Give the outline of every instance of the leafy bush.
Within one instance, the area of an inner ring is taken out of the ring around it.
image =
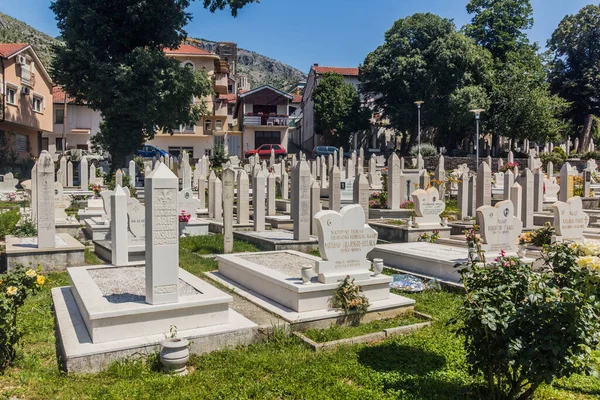
[[[15,229],[20,219],[20,212],[18,208],[14,208],[0,213],[0,239],[4,239],[6,235],[10,235],[14,234]]]
[[[600,159],[600,151],[595,151],[591,152],[588,152],[582,155],[581,157],[583,160],[587,160],[591,159],[598,160]]]
[[[595,300],[598,290],[600,262],[592,262],[590,267],[578,257],[576,252],[562,243],[547,249],[544,271],[533,272],[531,265],[522,264],[519,259],[501,256],[488,265],[472,261],[460,272],[467,294],[463,303],[459,308],[458,320],[462,322],[456,333],[464,336],[467,358],[473,373],[482,373],[486,379],[490,399],[532,399],[537,388],[544,382],[549,384],[556,378],[566,377],[576,373],[591,373],[590,364],[592,351],[598,345],[600,334],[599,309]],[[600,253],[600,247],[596,242],[596,247]]]
[[[546,167],[548,162],[551,161],[555,170],[559,170],[562,166],[566,159],[566,154],[564,158],[557,154],[553,152],[551,153],[546,153],[541,155],[540,158],[544,167]],[[555,151],[558,148],[554,148]],[[562,150],[561,148],[558,149]]]
[[[543,227],[536,230],[523,233],[519,238],[519,243],[524,245],[529,244],[536,246],[541,247],[545,245],[550,245],[552,241],[552,237],[555,233],[555,229],[550,222],[546,222]]]
[[[558,147],[554,147],[551,153],[561,158],[563,161],[566,160],[567,156],[566,152],[563,148],[556,146]]]
[[[20,334],[17,328],[17,318],[18,310],[24,303],[26,298],[30,295],[38,291],[45,283],[45,277],[39,273],[41,269],[38,265],[38,270],[27,269],[22,266],[19,266],[12,271],[6,274],[0,275],[0,371],[2,371],[11,364],[16,356],[16,348],[19,340]]]
[[[211,165],[214,167],[220,167],[229,160],[225,153],[225,149],[223,145],[215,145],[212,150],[212,154],[210,158]]]
[[[438,152],[437,147],[432,144],[426,143],[422,143],[421,146],[421,155],[424,157],[430,157],[437,156]],[[418,154],[418,143],[417,145],[413,145],[409,151],[409,154],[415,158]]]
[[[37,226],[30,217],[24,217],[19,224],[18,223],[11,234],[18,237],[32,237],[37,235]]]

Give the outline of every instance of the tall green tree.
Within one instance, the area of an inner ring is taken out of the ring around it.
[[[422,123],[423,131],[433,135],[437,144],[453,150],[466,135],[472,135],[474,128],[473,117],[469,109],[487,106],[488,96],[485,87],[490,84],[491,58],[489,52],[476,45],[473,40],[457,32],[453,21],[428,13],[414,15],[396,21],[390,30],[386,31],[384,44],[368,55],[359,70],[359,77],[364,95],[373,99],[374,104],[390,121],[391,126],[401,133],[410,132],[410,142],[406,143],[407,134],[403,134],[402,151],[406,152],[417,139],[417,108],[413,102],[420,99],[426,103],[422,106]]]
[[[359,93],[351,83],[346,83],[342,75],[335,73],[325,73],[313,93],[312,97],[314,104],[316,130],[326,138],[326,142],[338,147],[348,145],[352,135],[368,129],[370,125],[370,110],[362,106]]]
[[[553,55],[550,74],[553,90],[571,103],[569,115],[580,129],[579,152],[587,151],[592,139],[592,128],[595,118],[600,117],[600,5],[587,5],[575,15],[568,15],[560,23],[548,42],[548,46]]]
[[[557,96],[551,95],[544,63],[536,45],[530,44],[525,31],[533,27],[532,8],[530,0],[471,0],[466,7],[469,14],[473,14],[472,22],[464,27],[464,32],[493,55],[493,80],[488,88],[491,102],[487,114],[487,128],[493,133],[494,143],[501,136],[517,139],[527,138],[540,141],[557,138],[565,126],[561,117],[566,107],[565,102]]]
[[[164,55],[164,48],[177,48],[187,36],[184,27],[192,18],[186,11],[190,0],[54,0],[51,6],[65,45],[56,46],[56,56],[52,65],[56,82],[62,85],[69,94],[87,103],[89,107],[100,112],[104,121],[96,141],[112,156],[112,169],[122,166],[126,157],[137,149],[160,130],[170,132],[182,125],[197,121],[205,110],[203,104],[193,105],[191,99],[203,98],[211,93],[211,83],[206,73],[193,71],[180,66],[179,62]],[[257,0],[204,0],[204,6],[212,11],[229,6],[234,16],[239,8]]]

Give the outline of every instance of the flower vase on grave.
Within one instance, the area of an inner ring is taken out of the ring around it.
[[[447,227],[448,225],[448,217],[443,217],[442,220],[442,226]]]
[[[161,347],[160,358],[164,372],[176,375],[187,375],[187,363],[189,360],[190,351],[189,350],[189,342],[187,339],[174,337],[166,339],[161,342]]]
[[[519,244],[518,251],[517,249],[517,254],[519,257],[520,258],[524,258],[526,254],[526,245],[524,244]]]
[[[374,275],[377,276],[381,274],[383,270],[384,266],[384,264],[383,259],[379,258],[375,258],[372,263]]]
[[[306,266],[302,266],[301,274],[301,278],[304,284],[310,283],[311,281],[312,276],[314,275],[314,270],[313,272],[314,267],[310,265],[304,265]]]

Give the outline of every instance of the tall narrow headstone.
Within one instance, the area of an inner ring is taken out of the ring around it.
[[[341,180],[340,176],[340,172],[336,164],[330,168],[329,173],[329,210],[332,210],[338,212],[340,211],[341,196],[340,189]]]
[[[510,188],[510,199],[513,204],[514,208],[514,216],[520,220],[521,220],[521,209],[522,211],[521,205],[523,200],[522,197],[522,187],[518,183],[514,183]]]
[[[252,193],[253,191],[253,208],[254,212],[253,216],[254,228],[255,231],[264,231],[265,227],[265,192],[264,188],[266,184],[266,178],[264,172],[260,169],[257,174],[253,178]]]
[[[501,170],[504,165],[504,162],[502,158],[499,158],[498,161],[498,171],[502,171]]]
[[[130,160],[129,163],[128,174],[131,180],[132,185],[134,185],[135,187],[136,169],[136,164],[134,160]]]
[[[461,218],[464,219],[468,216],[472,216],[469,212],[469,199],[468,192],[469,194],[468,183],[468,174],[464,173],[466,174],[459,176],[457,199],[458,205],[457,203],[459,213]]]
[[[368,221],[369,217],[369,197],[370,193],[369,188],[369,184],[365,174],[361,173],[356,176],[354,181],[353,190],[353,204],[360,204],[363,209],[365,216],[365,221]]]
[[[522,197],[523,195],[521,206],[521,219],[523,223],[523,228],[529,228],[533,227],[534,194],[534,178],[532,172],[528,169],[524,169],[518,179],[518,182],[522,188]]]
[[[199,208],[204,209],[206,209],[206,182],[205,177],[201,176],[200,175],[198,182],[197,181],[198,191],[198,198],[200,202],[199,204]]]
[[[37,213],[38,248],[55,248],[55,203],[54,164],[52,157],[46,150],[43,150],[37,163],[36,178],[36,187],[31,189],[37,192],[36,198],[37,204],[36,215]]]
[[[118,169],[115,174],[115,186],[117,185],[122,187],[123,185],[123,173],[121,169]]]
[[[484,206],[491,206],[491,196],[492,184],[491,169],[487,162],[482,162],[477,173],[477,196],[476,200],[477,204],[477,208]]]
[[[271,148],[269,164],[270,167],[273,167],[275,163],[275,153],[273,148]]]
[[[96,166],[93,164],[91,164],[89,168],[89,183],[93,185],[97,183],[96,170]]]
[[[569,163],[565,162],[562,167],[560,171],[560,184],[559,201],[566,202],[570,198],[574,196],[574,179],[577,174],[577,171],[573,169]]]
[[[401,197],[401,190],[400,183],[402,172],[400,165],[400,160],[395,152],[388,158],[388,179],[387,183],[388,195],[388,209],[394,210],[398,210],[400,208],[400,204],[403,200]]]
[[[486,161],[489,167],[490,167],[490,171],[491,171],[493,167],[492,162],[492,157],[488,155]]]
[[[351,158],[347,160],[346,168],[345,179],[354,179],[355,175],[355,173],[354,160]]]
[[[61,177],[60,183],[61,183],[63,187],[67,186],[67,174],[68,176],[67,169],[67,161],[66,157],[62,156],[60,160],[60,168],[62,172]]]
[[[178,303],[179,267],[179,232],[177,196],[178,190],[178,179],[169,169],[166,165],[161,163],[145,177],[145,257],[146,261],[145,268],[145,284],[146,302],[151,305],[173,303]]]
[[[233,252],[233,213],[234,193],[235,171],[231,168],[226,168],[223,172],[223,222],[224,244],[224,253],[228,254]]]
[[[67,186],[72,188],[73,186],[74,188],[73,180],[74,182],[73,175],[73,165],[71,161],[70,160],[67,164]]]
[[[427,171],[425,170],[419,177],[419,185],[422,189],[427,190],[430,186],[430,177]]]
[[[543,207],[544,185],[544,175],[540,168],[535,170],[534,177],[534,212],[539,212],[543,211]]]
[[[111,218],[110,222],[111,230],[111,261],[114,266],[124,266],[128,264],[128,236],[127,225],[128,221],[127,208],[127,203],[128,197],[126,193],[120,185],[117,185],[110,199],[111,205]]]
[[[281,181],[280,185],[281,189],[281,193],[282,199],[287,200],[289,199],[289,178],[287,173],[284,168],[282,172],[281,177]]]
[[[276,186],[276,177],[272,172],[267,175],[267,207],[266,216],[272,216],[276,215],[276,192],[275,194]]]
[[[507,200],[510,199],[510,192],[511,188],[514,183],[515,179],[515,177],[512,171],[511,170],[507,170],[504,175],[503,197],[503,200]],[[515,209],[517,208],[515,205]]]
[[[508,163],[514,163],[514,153],[511,151],[509,151],[508,154]]]
[[[32,176],[31,183],[31,215],[32,221],[36,221],[37,226],[37,163],[36,161],[31,171],[31,178]]]
[[[237,181],[237,224],[249,224],[249,180],[246,171],[242,169],[238,174]]]
[[[211,219],[215,218],[215,186],[216,176],[213,171],[211,171],[208,180],[208,204],[209,218]]]
[[[477,203],[476,202],[477,176],[473,176],[469,178],[468,187],[468,208],[469,214],[472,218],[476,216]]]
[[[357,163],[355,167],[355,176],[364,173],[363,158],[359,156],[357,159]]]
[[[293,171],[292,184],[292,195],[294,199],[294,207],[292,210],[292,218],[294,222],[294,240],[306,240],[310,238],[311,216],[310,191],[311,181],[310,171],[308,165],[305,161],[300,161]]]
[[[317,181],[314,181],[311,187],[311,233],[314,237],[318,234],[317,229],[317,223],[314,219],[314,216],[321,210],[320,193],[321,188]]]
[[[547,173],[549,178],[552,178],[554,175],[554,168],[552,160],[547,163]]]
[[[583,197],[588,198],[586,197],[591,197],[591,185],[592,173],[591,171],[586,169],[583,173]]]
[[[87,158],[83,157],[82,158],[80,164],[80,171],[79,175],[80,181],[80,186],[81,190],[87,191],[89,188],[89,179],[88,181],[89,174],[88,163]]]
[[[445,181],[446,180],[445,161],[444,157],[445,156],[441,155],[439,157],[438,164],[434,172],[434,176],[435,180],[441,181]],[[442,196],[443,198],[443,196],[440,192],[440,196]]]
[[[400,170],[404,170],[405,168],[405,161],[404,157],[401,157],[400,160]],[[389,165],[389,162],[388,163]]]
[[[223,186],[222,182],[217,176],[214,183],[215,192],[214,195],[214,219],[217,221],[222,221],[223,216],[222,211],[222,202],[223,190],[222,192]]]

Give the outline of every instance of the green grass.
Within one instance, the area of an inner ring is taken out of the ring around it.
[[[388,224],[401,226],[405,226],[407,225],[407,221],[406,220],[398,219],[388,219],[382,221],[383,223]]]
[[[201,255],[216,254],[223,254],[224,250],[224,239],[223,235],[220,234],[216,235],[209,235],[185,237],[180,239],[180,247],[187,250]],[[234,240],[233,252],[252,252],[261,251],[256,246],[244,241]]]
[[[16,397],[20,399],[312,399],[482,399],[483,380],[469,372],[461,338],[456,337],[446,323],[453,316],[462,299],[460,294],[433,291],[407,295],[417,301],[416,310],[435,317],[432,326],[408,335],[391,338],[376,344],[342,346],[335,350],[323,352],[309,350],[298,338],[278,335],[263,343],[191,357],[191,374],[182,378],[164,376],[156,367],[154,354],[146,360],[115,363],[107,371],[97,374],[63,374],[57,367],[55,347],[54,321],[49,287],[69,285],[67,273],[49,274],[47,287],[26,302],[19,315],[19,327],[22,332],[22,348],[14,365],[0,375],[0,398]],[[537,399],[596,399],[600,397],[600,379],[576,375],[541,388]],[[217,267],[214,261],[182,249],[180,253],[180,266],[197,274]]]
[[[104,261],[103,261],[96,255],[94,251],[86,247],[84,250],[84,261],[86,265],[99,265],[104,264]]]
[[[304,335],[316,342],[320,343],[354,337],[377,332],[381,332],[386,329],[420,323],[425,321],[411,314],[401,315],[394,318],[383,319],[369,322],[355,326],[349,326],[333,325],[325,329],[309,329],[304,332]]]
[[[27,206],[27,203],[29,202],[23,201],[18,201],[13,202],[7,201],[0,201],[0,209],[5,209],[18,208]]]

